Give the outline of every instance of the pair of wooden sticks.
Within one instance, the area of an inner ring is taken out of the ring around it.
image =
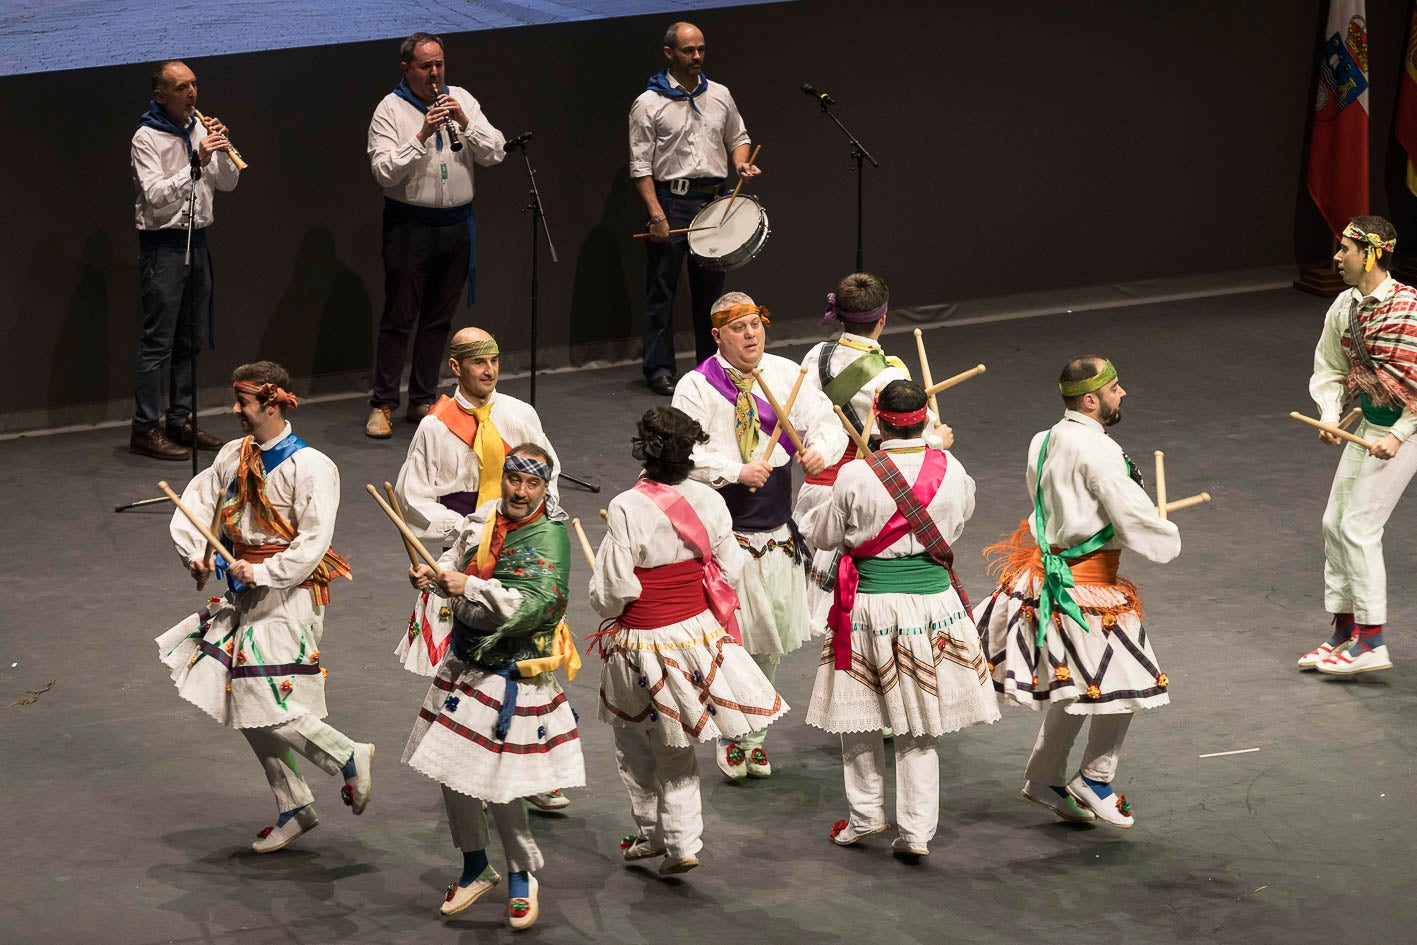
[[[1154,452],[1156,483],[1157,507],[1158,516],[1163,520],[1168,518],[1169,513],[1209,502],[1213,499],[1207,491],[1183,499],[1168,501],[1165,474],[1164,451],[1158,450]]]
[[[1362,438],[1343,429],[1358,418],[1362,412],[1360,408],[1354,408],[1334,426],[1309,417],[1296,411],[1289,413],[1291,417],[1327,433],[1356,444],[1367,450],[1372,450],[1373,442]]]

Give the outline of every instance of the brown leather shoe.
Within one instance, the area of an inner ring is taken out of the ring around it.
[[[392,437],[392,408],[377,406],[372,408],[366,423],[365,432],[368,437],[382,439]]]
[[[192,427],[191,422],[177,426],[167,426],[166,436],[172,443],[186,447],[192,447]],[[211,451],[219,451],[223,445],[223,441],[199,427],[196,432],[196,446],[198,450]]]
[[[412,423],[419,423],[431,410],[431,404],[415,404],[411,403],[408,408],[406,415],[407,422]]]
[[[188,448],[179,445],[168,439],[161,427],[156,426],[144,432],[133,431],[130,438],[130,452],[139,455],[161,460],[182,461],[190,458],[190,452]]]

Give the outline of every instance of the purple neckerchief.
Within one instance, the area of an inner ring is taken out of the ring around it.
[[[717,357],[712,355],[694,369],[704,376],[711,386],[718,391],[732,404],[737,405],[738,389]],[[767,401],[753,393],[756,405],[760,430],[764,438],[770,437],[776,427],[777,417],[775,412]],[[784,436],[780,440],[780,444],[790,458],[795,455],[796,449],[789,438]]]

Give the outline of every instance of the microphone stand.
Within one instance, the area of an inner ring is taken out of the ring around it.
[[[198,430],[197,405],[197,349],[196,314],[194,311],[188,325],[189,341],[189,365],[192,387],[192,408],[189,417],[191,425],[191,452],[192,478],[198,474],[198,453],[197,440]],[[190,158],[190,177],[192,182],[187,203],[187,235],[184,263],[188,284],[191,277],[191,259],[197,196],[197,184],[202,176],[202,167],[197,150],[193,149]],[[171,501],[166,495],[139,500],[115,506],[114,511],[118,513],[147,505]]]
[[[535,409],[536,402],[538,331],[539,250],[540,236],[544,231],[552,263],[559,262],[546,218],[536,179],[536,172],[531,163],[527,143],[529,134],[506,146],[506,150],[520,149],[523,155],[530,187],[528,204],[521,211],[531,213],[531,241],[530,246],[531,268],[530,299],[530,376],[529,403]],[[577,477],[565,471],[564,462],[559,478],[594,493],[598,493],[602,490],[599,485]]]
[[[856,191],[856,248],[855,271],[859,272],[864,271],[863,242],[864,162],[868,161],[874,168],[879,168],[879,164],[859,140],[837,117],[831,110],[832,103],[827,95],[818,95],[818,100],[823,114],[830,118],[846,137],[849,143],[852,162],[857,184]]]

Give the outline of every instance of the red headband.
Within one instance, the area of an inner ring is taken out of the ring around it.
[[[249,381],[236,381],[233,385],[236,392],[250,394],[263,406],[272,403],[281,407],[296,407],[300,404],[297,396],[272,383],[267,383],[259,385]]]
[[[897,429],[905,429],[925,422],[928,417],[927,407],[924,405],[915,411],[900,413],[882,410],[877,403],[873,403],[873,411],[880,422],[891,426]]]

